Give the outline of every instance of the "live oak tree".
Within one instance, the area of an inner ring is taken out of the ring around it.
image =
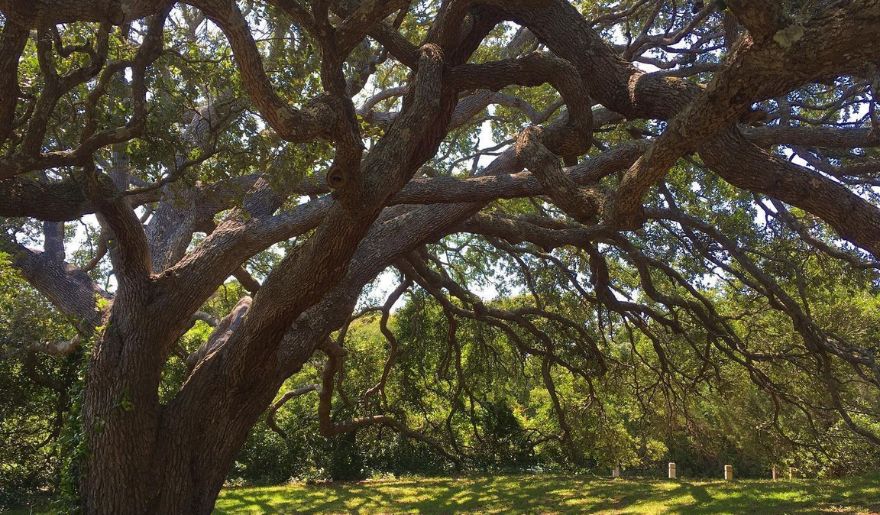
[[[251,427],[292,397],[317,392],[321,433],[330,436],[378,424],[456,454],[456,450],[383,410],[383,389],[394,368],[399,343],[386,323],[395,301],[416,287],[436,300],[448,322],[448,349],[457,349],[459,323],[474,323],[499,332],[523,359],[535,359],[571,462],[580,460],[556,381],[563,372],[588,383],[615,366],[608,349],[621,341],[651,341],[662,383],[695,384],[722,358],[738,364],[775,405],[836,416],[859,437],[880,445],[867,420],[876,420],[880,379],[876,333],[861,334],[822,297],[836,287],[868,299],[875,291],[880,252],[878,72],[879,1],[676,1],[454,0],[442,1],[151,0],[95,1],[0,0],[0,216],[5,217],[0,247],[25,279],[71,320],[78,333],[73,339],[34,343],[28,351],[64,354],[85,346],[90,353],[81,415],[85,440],[79,494],[86,513],[208,513]],[[402,281],[379,306],[390,353],[380,376],[362,395],[355,419],[336,421],[330,412],[345,359],[345,328],[359,315],[358,300],[366,285],[390,268]],[[454,257],[467,254],[514,264],[523,296],[513,303],[487,303],[477,295]],[[201,309],[231,276],[248,290],[219,321]],[[321,382],[276,395],[317,351],[327,355]],[[159,397],[163,372],[172,358],[187,361],[186,379],[172,396]],[[187,353],[180,340],[198,319],[215,326],[202,347]],[[77,249],[68,245],[75,227],[90,229],[101,228]],[[558,292],[565,291],[583,307],[567,309]],[[779,327],[780,316],[789,332],[760,334],[762,327]],[[805,397],[803,384],[814,384],[823,394]],[[799,374],[813,383],[789,381]]]

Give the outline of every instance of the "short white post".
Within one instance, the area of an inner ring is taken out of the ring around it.
[[[621,466],[617,465],[613,468],[612,473],[612,478],[616,478],[614,479],[620,478],[620,467]]]
[[[724,479],[727,481],[732,481],[733,479],[733,466],[731,465],[725,465],[724,468]]]
[[[777,480],[778,473],[777,468],[774,464],[772,467],[772,480],[775,481]]]
[[[668,478],[671,479],[676,479],[676,465],[673,461],[668,464]]]
[[[795,475],[795,470],[797,470],[793,467],[789,467],[789,480],[790,480],[794,479]]]

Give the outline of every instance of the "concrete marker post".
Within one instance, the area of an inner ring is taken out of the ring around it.
[[[724,479],[727,481],[732,481],[733,479],[733,466],[728,464],[724,466]]]
[[[668,478],[671,479],[676,479],[677,475],[676,472],[676,464],[673,462],[669,462],[668,467]]]

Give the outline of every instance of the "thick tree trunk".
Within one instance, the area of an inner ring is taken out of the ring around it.
[[[254,370],[254,379],[246,390],[225,391],[219,378],[191,390],[194,394],[179,398],[167,406],[161,406],[155,393],[159,380],[153,363],[130,363],[125,360],[125,349],[144,344],[148,331],[125,339],[111,327],[92,357],[83,415],[88,444],[80,490],[83,510],[87,513],[121,513],[130,514],[153,513],[174,514],[209,513],[237,454],[251,429],[271,402],[284,378],[270,370]]]
[[[165,348],[170,335],[178,334],[147,316],[148,308],[114,314],[92,356],[84,402],[83,416],[87,445],[80,485],[81,505],[85,513],[142,513],[185,514],[210,513],[225,479],[251,428],[259,421],[285,379],[300,368],[313,352],[316,344],[343,321],[353,306],[360,288],[349,288],[343,301],[316,306],[303,317],[317,322],[295,326],[288,332],[277,355],[253,364],[244,378],[234,378],[225,373],[229,349],[222,349],[200,362],[182,390],[169,405],[160,405],[157,393],[163,356],[137,351],[146,348]]]
[[[153,458],[158,435],[159,405],[157,391],[160,367],[132,357],[144,356],[131,350],[146,345],[152,335],[147,332],[128,331],[128,327],[141,325],[132,323],[131,317],[114,316],[93,353],[89,367],[82,415],[86,444],[80,488],[82,506],[84,513],[146,513],[150,495],[160,478],[161,472],[155,469]]]
[[[147,513],[190,514],[209,514],[213,509],[215,501],[236,457],[252,427],[256,424],[272,401],[282,381],[259,381],[253,390],[225,395],[218,391],[213,397],[223,399],[220,404],[208,403],[186,407],[191,411],[190,416],[183,417],[172,415],[183,406],[178,403],[167,408],[168,416],[163,416],[159,431],[160,437],[154,458],[156,471],[161,471],[161,477],[147,508]]]

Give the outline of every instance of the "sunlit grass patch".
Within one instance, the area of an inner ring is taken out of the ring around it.
[[[370,481],[319,485],[294,484],[270,487],[224,489],[217,503],[217,513],[332,513],[337,512],[382,513],[439,513],[462,512],[498,513],[509,512],[566,513],[739,513],[751,511],[757,513],[880,513],[880,479],[863,478],[840,481],[803,480],[791,481],[699,481],[609,480],[551,475],[500,475],[453,478],[432,478]]]

